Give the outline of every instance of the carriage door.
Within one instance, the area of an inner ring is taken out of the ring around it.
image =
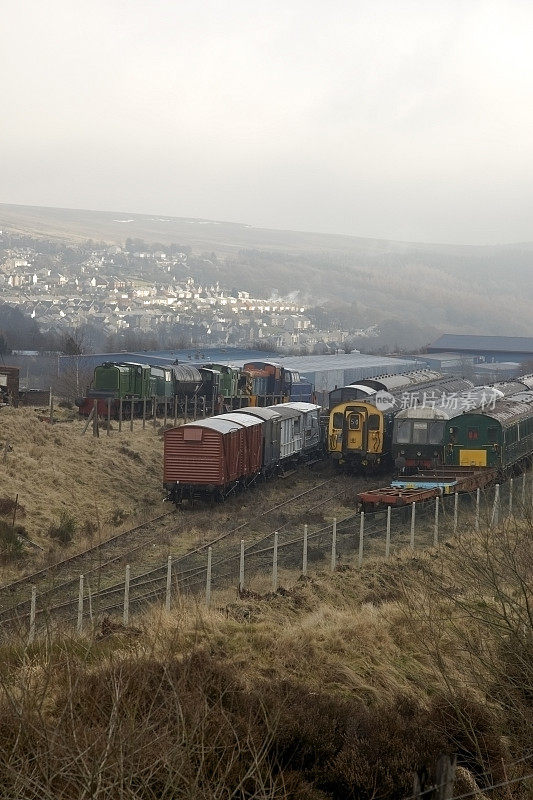
[[[363,450],[365,449],[363,437],[364,433],[365,414],[363,409],[358,410],[350,410],[347,414],[347,450]]]

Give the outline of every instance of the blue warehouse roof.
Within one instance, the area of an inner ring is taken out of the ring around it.
[[[527,355],[533,354],[533,337],[486,336],[476,335],[444,334],[427,348],[429,352],[452,351],[485,353],[483,352],[520,353]]]

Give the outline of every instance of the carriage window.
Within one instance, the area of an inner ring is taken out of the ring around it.
[[[370,414],[368,420],[368,429],[371,430],[379,430],[380,426],[380,419],[378,414]]]
[[[439,444],[442,442],[444,435],[444,422],[433,422],[429,424],[429,444]]]
[[[412,440],[414,444],[427,444],[427,423],[424,421],[418,421],[414,420],[413,423],[413,438]]]
[[[487,438],[489,443],[496,443],[498,440],[498,429],[495,427],[489,427],[487,431]]]
[[[478,438],[478,429],[476,428],[469,428],[467,431],[467,436],[468,440],[477,440]]]
[[[336,429],[342,429],[343,425],[343,413],[341,412],[335,412],[333,415],[333,427]]]
[[[352,430],[358,430],[359,428],[359,416],[357,415],[352,414],[349,419],[349,429]]]
[[[401,444],[410,442],[411,426],[410,420],[405,420],[397,420],[396,425],[396,441]]]

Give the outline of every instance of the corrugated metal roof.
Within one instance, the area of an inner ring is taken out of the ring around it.
[[[276,411],[270,408],[266,407],[251,407],[247,408],[239,409],[239,413],[244,413],[266,420],[276,419],[280,419],[281,415]]]
[[[298,371],[303,374],[311,372],[334,370],[346,370],[362,368],[375,368],[380,371],[374,373],[380,375],[389,373],[394,374],[403,371],[407,368],[415,369],[418,363],[423,364],[423,358],[418,361],[410,359],[396,358],[357,353],[349,354],[294,356],[279,357],[278,361],[281,365],[289,369]]]
[[[280,404],[276,405],[267,407],[278,412],[280,416],[286,419],[295,419],[299,417],[300,413],[297,409],[293,408],[288,404]]]
[[[499,352],[507,353],[511,352],[533,354],[533,337],[521,337],[445,334],[444,334],[428,347],[429,352],[435,349],[451,351],[460,350],[467,350]]]
[[[245,415],[240,412],[236,411],[235,412],[219,415],[215,418],[220,421],[224,420],[248,427],[262,424],[259,418],[254,418],[249,415]]]
[[[235,422],[225,419],[218,419],[218,417],[211,417],[204,420],[199,420],[180,426],[182,428],[186,427],[190,428],[192,427],[209,428],[223,433],[227,433],[234,430],[239,430],[238,426]],[[177,429],[168,429],[172,431]]]

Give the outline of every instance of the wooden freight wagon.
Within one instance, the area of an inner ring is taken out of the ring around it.
[[[18,405],[19,397],[19,368],[14,366],[0,365],[0,403],[3,404]]]
[[[198,421],[166,430],[164,436],[164,486],[168,493],[168,498],[178,504],[184,499],[192,500],[197,496],[204,494],[211,495],[217,499],[222,499],[237,487],[243,478],[243,469],[242,460],[244,428],[232,421],[214,418]]]
[[[252,418],[237,411],[217,416],[217,420],[227,420],[236,424],[243,428],[241,438],[241,458],[242,476],[248,482],[256,477],[262,469],[262,450],[263,446],[262,427],[262,421],[258,418]]]

